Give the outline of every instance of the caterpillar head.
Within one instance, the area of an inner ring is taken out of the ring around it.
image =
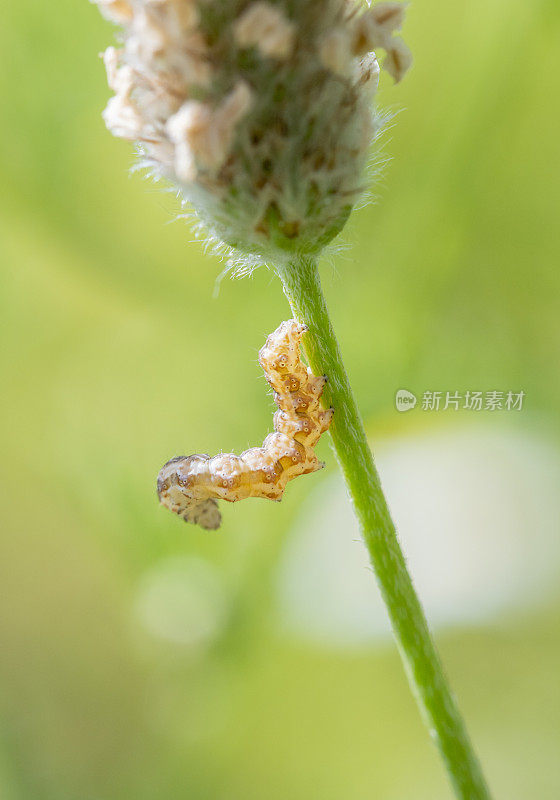
[[[166,463],[159,473],[157,483],[157,491],[160,502],[174,513],[181,517],[187,522],[196,524],[207,530],[215,530],[220,527],[222,518],[216,499],[210,497],[202,498],[195,496],[198,494],[195,488],[197,469],[208,460],[209,456],[199,455],[175,457]]]

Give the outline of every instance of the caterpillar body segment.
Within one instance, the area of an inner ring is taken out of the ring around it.
[[[258,357],[267,380],[274,392],[274,397],[278,410],[274,416],[274,431],[266,437],[261,447],[250,448],[239,455],[228,453],[211,457],[205,454],[176,457],[167,462],[159,473],[157,487],[160,502],[186,521],[210,530],[217,529],[222,521],[217,500],[233,502],[251,497],[259,497],[279,501],[288,482],[300,475],[311,473],[323,468],[324,464],[318,460],[313,449],[320,437],[329,427],[333,414],[333,409],[323,410],[320,400],[326,380],[324,376],[316,377],[300,358],[300,342],[307,328],[293,320],[283,322],[268,338]]]

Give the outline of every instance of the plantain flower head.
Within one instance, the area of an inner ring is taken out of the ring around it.
[[[295,252],[317,254],[341,229],[363,191],[364,171],[371,145],[382,119],[372,106],[380,75],[376,52],[385,51],[383,66],[398,82],[411,64],[410,52],[399,36],[406,6],[390,1],[364,7],[354,0],[94,0],[105,17],[121,27],[120,47],[109,47],[104,56],[109,85],[114,94],[103,114],[107,126],[114,135],[139,143],[143,163],[157,177],[173,182],[212,238],[255,262],[288,258]]]

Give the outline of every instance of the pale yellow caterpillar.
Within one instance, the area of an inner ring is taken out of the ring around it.
[[[313,449],[319,438],[330,426],[334,409],[322,410],[320,399],[326,380],[325,376],[315,376],[307,366],[303,364],[300,355],[300,341],[308,327],[293,320],[283,322],[269,337],[259,353],[259,360],[267,380],[274,391],[274,398],[278,409],[274,416],[274,432],[267,436],[262,446],[249,449],[239,455],[231,454],[220,454],[213,457],[198,454],[173,458],[160,470],[157,486],[160,502],[188,522],[195,523],[206,529],[217,529],[222,521],[217,499],[233,502],[250,497],[266,498],[279,501],[288,482],[299,475],[310,473],[323,468],[324,464],[318,460]]]

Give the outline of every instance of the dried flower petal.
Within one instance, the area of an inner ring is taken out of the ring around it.
[[[168,120],[166,130],[176,148],[176,164],[177,174],[184,180],[188,182],[194,181],[197,176],[197,165],[214,172],[220,168],[227,157],[237,123],[249,109],[251,104],[251,91],[245,83],[240,82],[225,99],[220,107],[213,111],[208,105],[195,101],[187,101],[175,115]]]
[[[353,55],[351,51],[351,39],[348,31],[344,29],[338,29],[330,31],[322,38],[319,51],[322,64],[329,70],[338,75],[345,77],[349,74],[353,60]]]
[[[295,27],[284,15],[278,7],[273,6],[267,2],[255,2],[249,6],[235,22],[233,28],[235,40],[242,47],[256,46],[264,55],[277,58],[285,58],[290,54],[295,40]]]
[[[406,8],[405,4],[393,2],[382,2],[373,6],[361,15],[355,18],[353,29],[353,53],[359,55],[379,48],[385,50],[388,56],[383,65],[386,70],[393,76],[396,82],[400,81],[412,63],[412,55],[402,40],[392,35],[401,30],[403,24]]]
[[[394,38],[390,47],[387,52],[387,55],[383,63],[383,68],[390,73],[396,82],[400,82],[412,64],[412,53],[402,39]]]
[[[117,24],[126,24],[133,18],[133,11],[131,3],[127,0],[95,0],[99,6],[102,14],[109,20]]]
[[[379,29],[384,30],[388,36],[396,31],[400,31],[404,22],[407,3],[389,2],[380,2],[372,6],[368,13],[376,23]]]

